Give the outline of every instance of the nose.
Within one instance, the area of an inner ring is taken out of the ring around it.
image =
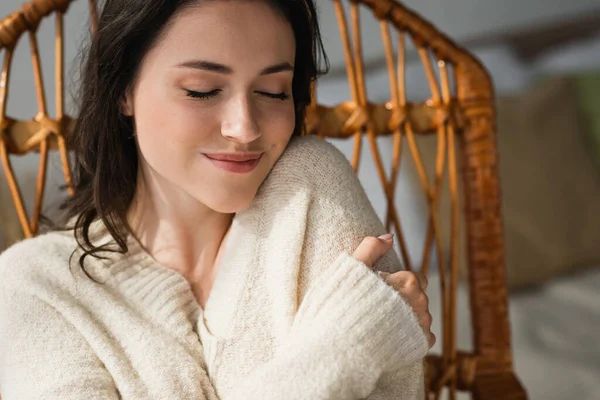
[[[232,99],[226,110],[221,126],[221,134],[226,138],[235,142],[243,144],[249,143],[257,139],[261,136],[260,130],[257,123],[255,114],[251,103],[248,98],[237,98]]]

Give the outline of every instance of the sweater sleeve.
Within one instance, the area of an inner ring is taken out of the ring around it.
[[[423,379],[424,375],[425,361],[419,360],[408,365],[393,372],[383,374],[379,380],[374,391],[365,400],[385,400],[408,399],[426,399],[425,390],[425,383]],[[416,381],[415,377],[420,377]]]
[[[3,400],[53,400],[86,399],[115,400],[120,398],[112,378],[83,337],[53,307],[34,296],[8,288],[0,288],[0,393]]]
[[[386,373],[404,374],[406,380],[418,384],[401,385],[396,392],[398,399],[418,399],[413,393],[422,382],[422,369],[414,367],[422,360],[428,349],[427,341],[411,309],[393,289],[363,264],[347,254],[342,254],[323,275],[321,281],[310,290],[300,308],[288,339],[278,351],[275,357],[243,380],[224,400],[232,400],[252,398],[271,399],[363,399],[373,392],[380,378]]]

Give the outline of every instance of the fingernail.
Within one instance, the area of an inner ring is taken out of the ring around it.
[[[383,235],[382,235],[378,237],[380,239],[386,241],[391,241],[393,239],[394,235],[392,233],[388,233]]]

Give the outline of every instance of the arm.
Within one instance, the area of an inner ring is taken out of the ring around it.
[[[382,374],[408,367],[404,372],[407,380],[418,381],[423,369],[415,369],[411,364],[420,363],[428,348],[427,342],[410,308],[397,293],[363,264],[347,254],[342,254],[323,274],[322,279],[313,286],[302,303],[287,341],[278,351],[274,359],[264,365],[240,382],[232,392],[224,396],[224,400],[259,398],[267,400],[274,399],[334,399],[339,400],[365,398],[373,391]],[[418,397],[406,394],[399,399],[414,399]]]
[[[3,400],[53,400],[79,400],[83,399],[116,400],[120,398],[112,378],[82,336],[52,307],[34,296],[8,288],[0,288],[0,392]]]
[[[409,365],[394,372],[385,374],[379,380],[375,389],[366,399],[369,400],[386,400],[409,399],[425,399],[425,386],[423,378],[425,365],[423,360],[419,360]],[[414,379],[415,375],[421,377],[416,383]]]
[[[266,363],[239,384],[224,400],[249,398],[274,399],[355,399],[367,397],[376,387],[381,378],[401,370],[410,382],[404,389],[418,387],[423,377],[423,369],[411,367],[416,363],[421,363],[428,350],[427,340],[412,310],[402,297],[362,263],[349,256],[366,236],[379,236],[384,230],[351,167],[343,155],[329,144],[315,138],[303,138],[290,145],[283,160],[279,162],[273,175],[287,184],[272,183],[273,188],[283,187],[287,190],[295,190],[294,184],[301,190],[310,185],[311,190],[302,255],[303,270],[299,271],[299,307],[288,337],[271,362]],[[375,264],[376,269],[391,271],[399,268],[400,264],[394,252],[390,251]],[[398,399],[418,398],[408,393]]]

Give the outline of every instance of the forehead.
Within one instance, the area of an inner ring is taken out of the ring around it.
[[[254,64],[264,68],[264,64],[287,61],[293,64],[295,53],[295,42],[293,30],[286,18],[265,1],[229,0],[213,0],[200,3],[182,10],[175,16],[164,33],[162,40],[157,46],[164,57],[172,59],[188,59],[192,57],[234,65],[242,62],[250,67]]]

